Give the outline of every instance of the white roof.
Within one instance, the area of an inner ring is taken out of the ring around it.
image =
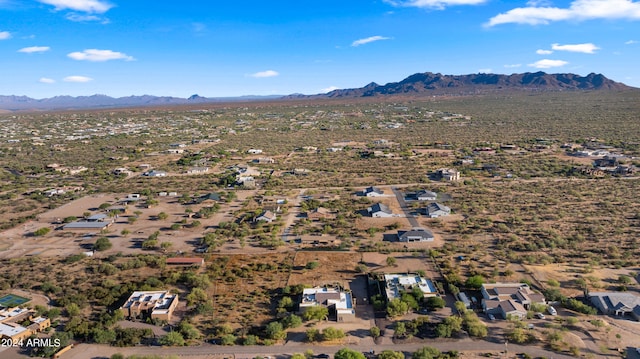
[[[12,337],[23,332],[27,331],[28,329],[19,325],[16,324],[12,325],[1,323],[0,324],[0,337],[5,336]]]

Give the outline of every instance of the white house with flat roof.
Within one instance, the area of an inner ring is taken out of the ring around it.
[[[167,291],[135,291],[131,295],[125,303],[120,309],[124,311],[125,315],[130,318],[147,317],[160,320],[171,321],[172,314],[178,304],[178,296]]]
[[[308,288],[304,289],[299,307],[299,312],[304,313],[309,307],[320,306],[326,306],[330,311],[335,310],[336,316],[338,322],[349,322],[355,320],[355,307],[351,293],[334,288],[317,287],[315,288]]]
[[[423,298],[434,297],[439,295],[434,284],[431,280],[424,278],[417,274],[385,274],[384,276],[386,287],[386,291],[387,299],[390,300],[401,297],[402,293],[407,292],[411,292],[416,286],[423,292]]]

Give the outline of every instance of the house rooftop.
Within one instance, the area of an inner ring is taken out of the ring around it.
[[[382,212],[389,214],[392,214],[392,212],[390,208],[384,204],[382,203],[376,203],[370,207],[370,211],[371,213]]]
[[[416,274],[385,274],[384,277],[387,288],[386,287],[387,298],[391,299],[400,297],[402,292],[409,291],[414,287],[418,286],[425,296],[435,296],[437,293],[435,286],[431,281]]]
[[[346,292],[340,291],[334,288],[317,287],[315,288],[306,288],[303,290],[301,306],[326,305],[335,305],[337,311],[346,310],[350,311],[353,310],[353,306],[351,294]]]

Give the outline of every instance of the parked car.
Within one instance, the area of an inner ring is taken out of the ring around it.
[[[542,313],[535,313],[535,317],[539,319],[545,319],[545,315]]]
[[[549,314],[554,316],[557,315],[557,311],[556,310],[553,306],[549,306],[547,309],[547,310]]]
[[[495,316],[492,314],[488,314],[488,316],[489,320],[493,321],[495,320]]]

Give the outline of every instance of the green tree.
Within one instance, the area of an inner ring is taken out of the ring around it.
[[[294,304],[292,298],[287,296],[284,296],[278,303],[278,307],[281,308],[289,308],[293,307]]]
[[[466,287],[478,290],[481,288],[484,283],[484,278],[480,275],[475,275],[473,276],[468,278],[465,284]]]
[[[285,338],[286,337],[286,333],[284,330],[283,326],[280,322],[274,321],[275,322],[270,322],[266,327],[265,331],[267,338],[275,340],[280,340]]]
[[[370,328],[370,333],[371,335],[374,339],[380,337],[381,333],[380,327],[374,326]]]
[[[42,227],[33,232],[33,235],[37,237],[43,236],[47,234],[51,231],[51,229],[47,227]]]
[[[343,348],[336,352],[333,358],[338,359],[366,359],[366,358],[363,353],[347,348]]]
[[[165,212],[161,212],[157,214],[157,218],[160,220],[165,220],[170,216]]]
[[[329,313],[328,308],[321,306],[314,306],[307,308],[303,314],[303,318],[308,321],[313,319],[318,320],[323,320],[327,318]]]
[[[226,334],[222,336],[221,337],[221,344],[229,346],[229,345],[233,345],[236,343],[237,337],[232,334]]]
[[[317,261],[311,261],[306,264],[305,268],[311,270],[318,268],[319,264]]]
[[[430,310],[434,310],[442,308],[446,305],[446,303],[444,299],[440,297],[428,297],[426,301],[426,305]]]
[[[387,266],[396,266],[397,262],[396,258],[391,256],[389,256],[386,258],[386,262]]]
[[[174,331],[172,331],[167,334],[159,339],[159,343],[162,345],[167,346],[181,346],[185,345],[185,341],[183,336],[180,332]]]
[[[96,241],[94,245],[94,249],[97,251],[102,251],[110,249],[112,247],[112,243],[110,241],[107,237],[101,237],[96,240]]]
[[[320,333],[318,329],[312,328],[305,330],[306,338],[306,340],[309,342],[313,342],[317,341],[320,337]]]
[[[294,314],[292,314],[282,319],[282,323],[285,328],[296,328],[302,325],[302,319],[298,316]]]
[[[396,321],[394,328],[394,336],[397,338],[403,338],[407,335],[407,331],[406,324],[403,322],[399,322],[401,321],[397,322]]]
[[[245,345],[256,345],[258,344],[258,340],[259,338],[255,335],[247,335],[244,339],[242,344]]]
[[[322,334],[323,340],[328,341],[344,338],[345,334],[342,330],[334,328],[335,327],[328,327],[323,330]]]
[[[398,351],[398,352],[390,350],[384,350],[378,354],[377,359],[404,359],[405,357],[403,353]]]
[[[393,317],[394,317],[406,314],[409,310],[409,307],[407,303],[403,301],[398,298],[395,298],[390,301],[389,302],[387,306],[387,312],[388,316]]]
[[[426,346],[420,349],[419,349],[411,355],[411,359],[438,359],[441,354],[441,353],[438,349],[431,347]]]

